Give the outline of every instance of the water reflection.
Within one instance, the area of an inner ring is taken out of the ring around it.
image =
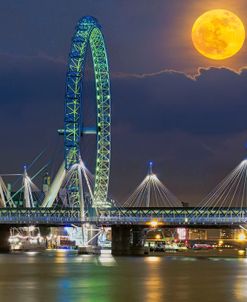
[[[145,262],[150,263],[150,262],[153,263],[157,263],[161,261],[161,257],[155,256],[148,256],[150,257],[145,257],[144,260]]]
[[[101,254],[97,259],[98,260],[98,264],[104,266],[114,266],[116,265],[116,261],[114,257],[112,255],[110,250],[103,250]]]
[[[54,260],[55,258],[55,263],[65,263],[69,261],[69,258],[77,256],[77,252],[76,251],[72,251],[65,249],[57,249],[59,250],[54,250],[52,254],[50,255],[55,257]]]
[[[38,252],[33,251],[29,251],[25,253],[26,255],[31,257],[36,255],[40,253]]]
[[[162,294],[164,294],[165,290],[166,284],[162,284],[161,279],[159,265],[161,261],[161,257],[150,256],[152,257],[146,257],[144,262],[148,264],[148,273],[146,277],[145,278],[144,284],[145,290],[145,296],[144,301],[150,301],[158,302],[162,301]]]
[[[237,301],[246,301],[247,297],[247,277],[246,272],[245,270],[244,274],[240,274],[236,276],[235,275],[236,280],[234,286],[234,292],[237,299]]]
[[[81,255],[76,258],[75,261],[79,263],[93,263],[100,266],[114,266],[117,264],[115,259],[112,255],[110,250],[103,250],[101,254],[102,255],[97,256],[89,255]]]
[[[205,259],[170,257],[113,257],[108,253],[97,256],[78,256],[73,254],[61,251],[43,254],[0,255],[0,302],[71,302],[127,302],[143,301],[154,302],[185,302],[189,301],[212,302],[245,302],[247,297],[247,259],[222,259],[215,261],[215,259]]]

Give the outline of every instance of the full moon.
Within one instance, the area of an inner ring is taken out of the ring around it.
[[[215,9],[206,12],[199,17],[195,22],[192,29],[192,39],[194,46],[199,53],[208,58],[216,60],[221,60],[229,58],[236,54],[242,47],[244,43],[245,39],[245,29],[243,23],[240,18],[230,11],[223,9]]]

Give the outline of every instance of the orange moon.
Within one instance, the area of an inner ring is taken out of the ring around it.
[[[223,60],[231,57],[235,55],[243,46],[245,39],[245,28],[240,18],[236,15],[230,11],[223,9],[215,9],[206,12],[199,17],[194,23],[192,30],[192,38],[193,44],[195,48],[199,53],[208,58],[215,60]]]

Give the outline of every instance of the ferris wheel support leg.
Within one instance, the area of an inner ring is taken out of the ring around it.
[[[0,198],[1,196],[0,202],[0,206],[1,208],[5,208],[6,206],[6,201],[3,190],[3,181],[1,177],[0,178]]]
[[[58,171],[52,183],[51,187],[42,204],[41,207],[52,207],[55,200],[63,182],[65,178],[66,172],[65,167],[65,163],[63,162]]]
[[[82,229],[82,230],[84,233],[83,243],[78,249],[78,254],[88,254],[97,255],[101,254],[101,248],[98,244],[98,238],[101,233],[101,230],[94,225],[90,224],[83,224]]]

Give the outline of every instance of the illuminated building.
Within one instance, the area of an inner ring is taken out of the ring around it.
[[[207,238],[207,231],[204,229],[189,229],[188,236],[189,238],[187,239],[192,240],[206,240]]]

